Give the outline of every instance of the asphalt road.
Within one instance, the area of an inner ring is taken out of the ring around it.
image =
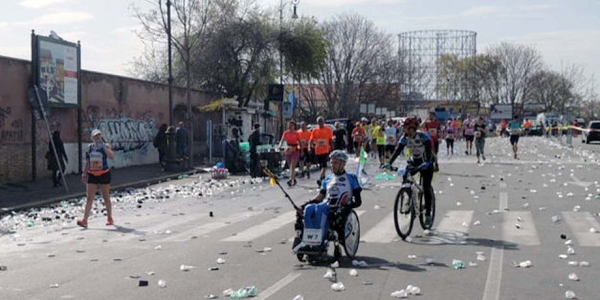
[[[426,235],[416,222],[411,242],[401,241],[395,233],[392,211],[399,180],[379,180],[375,177],[381,172],[370,158],[367,169],[371,179],[363,194],[363,206],[357,209],[361,223],[361,241],[357,259],[368,263],[368,267],[354,267],[346,257],[336,269],[337,281],[344,283],[345,291],[332,291],[330,280],[323,278],[330,266],[301,264],[291,252],[290,239],[293,235],[294,212],[279,189],[264,182],[251,184],[247,178],[236,178],[207,192],[206,175],[158,184],[143,191],[132,191],[130,198],[125,195],[116,202],[115,219],[117,226],[105,227],[103,217],[91,218],[87,230],[80,229],[71,221],[38,222],[31,226],[6,227],[12,220],[3,220],[4,227],[0,233],[0,265],[8,266],[6,271],[0,271],[0,299],[202,299],[210,293],[224,299],[223,290],[256,286],[259,292],[257,299],[292,299],[299,294],[308,299],[393,299],[390,294],[411,285],[420,287],[421,295],[408,298],[432,299],[565,299],[565,292],[571,290],[581,299],[599,299],[600,287],[595,283],[600,274],[600,233],[590,233],[591,228],[599,229],[600,195],[600,144],[585,145],[576,139],[572,150],[544,138],[522,138],[520,160],[513,160],[507,138],[487,140],[487,161],[477,165],[474,156],[464,156],[464,142],[459,142],[454,156],[445,156],[445,145],[441,146],[440,162],[441,170],[434,179],[437,201],[435,229]],[[288,189],[293,199],[300,203],[317,193],[314,180],[300,179],[296,187]],[[465,262],[465,269],[453,269],[452,262],[456,259]],[[563,260],[558,256],[567,253],[569,239],[574,253]],[[66,212],[81,214],[80,207],[65,207]],[[570,262],[587,261],[589,266],[569,266]],[[521,268],[513,265],[531,260],[531,267]],[[149,280],[149,287],[138,287],[138,280]],[[38,214],[52,217],[53,210],[47,209]],[[188,271],[180,271],[180,265],[196,267]],[[569,280],[569,273],[576,273],[579,281]],[[170,195],[169,199],[147,199],[161,195]],[[356,170],[356,162],[349,162],[348,170]],[[158,287],[158,280],[166,280],[166,288]],[[485,260],[478,260],[478,252],[482,252]],[[348,274],[356,268],[358,276]],[[137,208],[138,197],[144,203]],[[218,257],[226,261],[222,264],[217,263]]]

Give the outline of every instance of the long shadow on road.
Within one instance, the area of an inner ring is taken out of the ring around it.
[[[500,247],[502,247],[506,250],[518,250],[518,244],[507,242],[502,240],[498,240],[482,238],[472,238],[463,232],[446,230],[444,231],[433,231],[427,235],[418,235],[412,238],[411,243],[419,245],[436,246],[445,245],[468,246]]]

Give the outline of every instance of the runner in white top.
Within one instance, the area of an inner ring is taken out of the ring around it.
[[[387,161],[390,158],[394,152],[397,142],[397,132],[398,132],[397,128],[393,125],[393,121],[390,119],[388,119],[386,128],[385,129],[385,157]]]

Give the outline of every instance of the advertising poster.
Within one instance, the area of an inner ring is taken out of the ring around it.
[[[78,103],[78,51],[77,46],[73,46],[58,42],[54,42],[43,39],[39,39],[38,47],[39,86],[51,105],[66,106],[76,106]]]

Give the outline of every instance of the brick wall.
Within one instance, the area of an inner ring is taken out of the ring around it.
[[[117,151],[117,158],[110,163],[116,168],[158,162],[157,152],[152,145],[152,140],[158,127],[163,123],[168,123],[168,86],[124,77],[82,70],[82,95],[81,104],[83,149],[87,148],[92,130],[98,127]],[[27,90],[30,85],[30,71],[31,65],[29,61],[10,58],[0,56],[0,183],[26,181],[32,178],[32,158],[31,111],[27,98]],[[69,161],[67,173],[77,172],[82,162],[78,161],[77,108],[52,108],[49,122],[51,131],[58,130],[64,142]],[[48,149],[49,136],[44,121],[36,121],[36,177],[41,178],[51,176],[46,169],[45,153]],[[186,111],[186,94],[184,88],[174,88],[174,123],[185,119],[185,114],[177,111]],[[195,117],[198,121],[195,137],[197,145],[204,144],[198,139],[206,137],[204,124],[207,118],[198,112]],[[192,107],[206,105],[212,100],[210,96],[198,91],[192,91]]]

